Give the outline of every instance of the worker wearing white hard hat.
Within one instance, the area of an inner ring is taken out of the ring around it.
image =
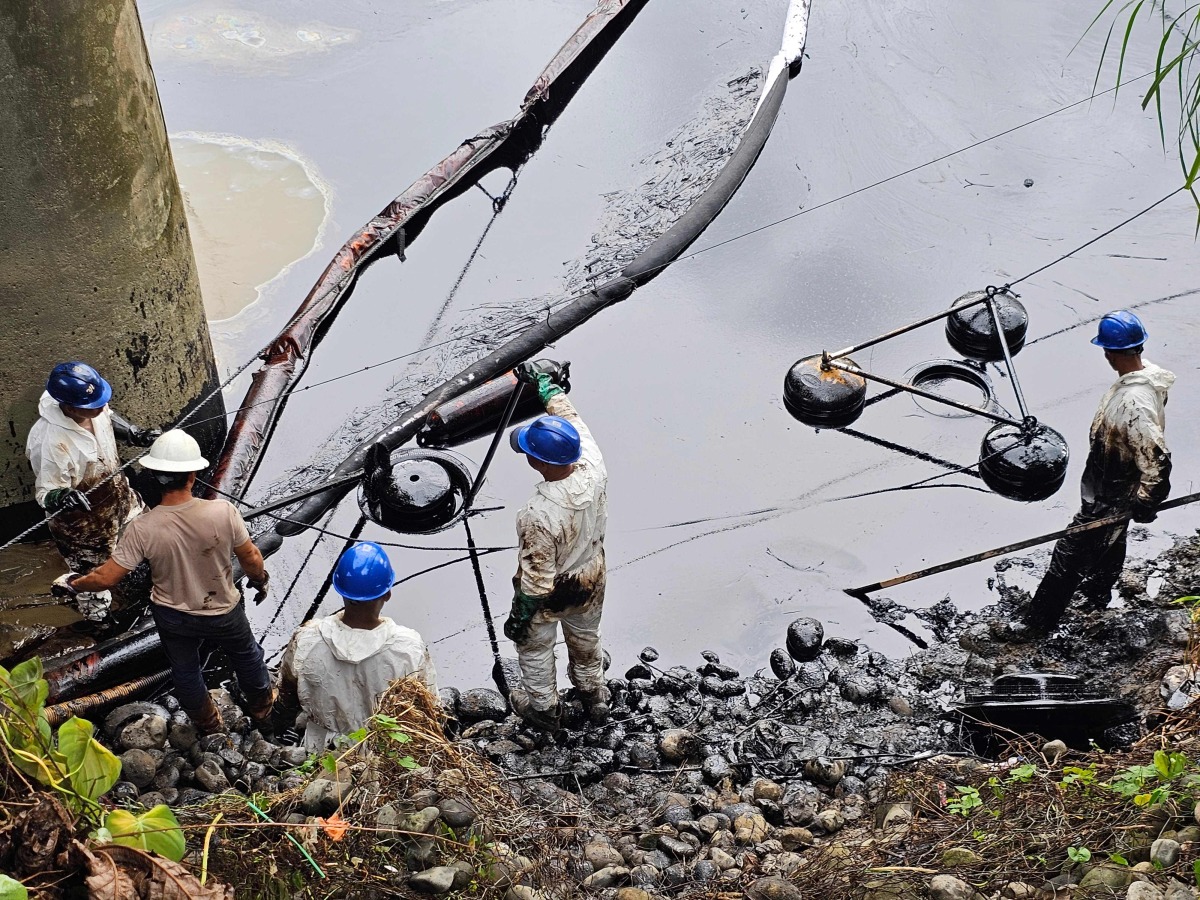
[[[260,598],[266,594],[268,579],[261,554],[252,541],[240,513],[229,501],[197,499],[192,494],[197,472],[209,467],[196,441],[183,430],[170,430],[158,438],[140,461],[163,487],[163,502],[130,524],[110,559],[89,575],[67,575],[64,583],[78,592],[109,588],[144,560],[149,563],[152,581],[151,607],[181,705],[204,734],[224,730],[219,712],[206,687],[201,668],[200,647],[205,641],[222,648],[235,672],[251,718],[265,726],[272,710],[274,693],[261,648],[251,632],[240,591],[234,584],[231,559],[235,556]]]

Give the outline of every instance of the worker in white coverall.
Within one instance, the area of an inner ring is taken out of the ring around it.
[[[1033,598],[1024,620],[1028,637],[1035,637],[1053,631],[1076,591],[1082,592],[1085,608],[1105,609],[1124,566],[1128,520],[1146,524],[1156,518],[1155,508],[1165,500],[1170,490],[1171,456],[1165,441],[1165,406],[1175,375],[1141,358],[1147,332],[1136,314],[1122,310],[1103,316],[1092,343],[1104,349],[1107,363],[1120,375],[1102,399],[1090,429],[1090,449],[1081,483],[1082,507],[1070,524],[1078,525],[1113,516],[1123,517],[1121,522],[1064,537],[1056,545],[1049,567]]]
[[[593,723],[605,722],[609,713],[609,692],[604,680],[600,628],[606,578],[604,539],[607,520],[606,469],[598,446],[567,395],[537,366],[525,362],[514,371],[520,381],[535,386],[548,414],[511,432],[512,449],[525,454],[528,464],[544,477],[532,498],[518,514],[519,568],[514,580],[514,601],[503,631],[516,644],[523,684],[510,692],[509,701],[515,713],[535,727],[553,731],[559,727],[561,712],[557,688],[555,646],[560,623],[568,650],[568,675]]]
[[[143,501],[127,480],[117,448],[117,437],[134,446],[148,447],[161,432],[137,428],[115,414],[108,405],[113,390],[94,368],[79,361],[59,364],[52,370],[39,403],[39,417],[28,434],[26,449],[34,474],[34,499],[50,516],[47,526],[70,570],[85,574],[109,559],[126,525],[144,511]],[[109,591],[75,594],[81,612],[91,621],[103,620],[112,604]]]
[[[436,672],[427,646],[418,632],[379,614],[390,597],[395,573],[383,547],[371,542],[360,542],[343,552],[333,575],[333,587],[343,597],[344,609],[338,613],[310,621],[296,631],[284,655],[279,674],[280,704],[302,710],[307,716],[304,744],[312,752],[321,752],[338,737],[360,729],[374,713],[380,697],[394,681],[416,673],[436,698],[438,691]]]

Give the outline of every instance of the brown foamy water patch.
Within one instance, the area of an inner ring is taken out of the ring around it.
[[[360,33],[354,29],[337,27],[318,21],[288,22],[251,10],[199,3],[171,16],[152,22],[149,39],[156,52],[168,53],[176,59],[244,69],[268,69],[295,59],[325,53],[356,40]]]
[[[276,142],[254,140],[231,135],[188,132],[171,135],[172,150],[185,202],[207,316],[213,322],[231,318],[261,298],[274,280],[319,248],[329,210],[328,190],[311,165],[292,149]]]

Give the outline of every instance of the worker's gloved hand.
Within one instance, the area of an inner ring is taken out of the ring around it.
[[[147,449],[162,433],[161,429],[148,429],[142,428],[132,423],[116,412],[111,411],[111,420],[115,437],[127,444]]]
[[[48,492],[45,497],[45,508],[48,512],[55,513],[63,511],[79,510],[90,511],[92,506],[85,495],[76,489],[60,488]]]
[[[544,404],[553,397],[569,389],[569,362],[560,363],[554,360],[544,359],[519,364],[514,370],[514,374],[520,382],[536,386],[540,400]]]
[[[253,602],[256,606],[260,604],[267,598],[269,591],[269,573],[264,570],[262,579],[258,581],[247,578],[247,585],[256,591]]]
[[[51,591],[52,596],[61,599],[67,599],[74,598],[78,593],[71,583],[71,581],[80,577],[80,573],[72,572],[68,572],[56,578],[52,584]]]
[[[157,438],[161,436],[163,432],[160,428],[143,429],[136,426],[131,426],[128,443],[139,448],[149,448]]]
[[[1136,500],[1132,508],[1131,517],[1134,522],[1145,524],[1151,523],[1156,520],[1157,514],[1155,506],[1137,501]]]
[[[541,605],[539,600],[517,591],[514,596],[509,616],[506,620],[503,629],[505,636],[517,644],[523,643],[527,640],[532,619]]]

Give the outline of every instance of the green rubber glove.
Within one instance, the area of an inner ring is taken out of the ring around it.
[[[536,383],[539,398],[543,404],[546,404],[551,398],[560,394],[564,393],[563,389],[553,381],[550,374],[545,372],[537,374]]]
[[[518,591],[514,595],[509,616],[506,620],[503,629],[505,636],[517,644],[523,643],[528,637],[530,625],[533,617],[541,606],[541,600]]]

